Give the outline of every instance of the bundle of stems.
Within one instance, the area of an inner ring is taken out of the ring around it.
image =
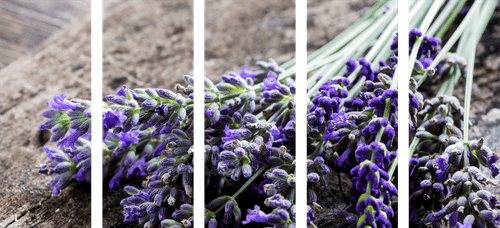
[[[424,36],[442,39],[455,22],[466,3],[466,0],[432,1],[416,1],[410,1],[410,29],[417,28],[423,35],[416,41],[411,50],[409,62],[409,71],[405,78],[413,77],[417,78],[417,88],[421,86],[434,69],[447,57],[453,54],[466,58],[468,63],[466,71],[452,70],[444,81],[443,85],[437,94],[451,96],[455,85],[462,74],[466,75],[466,89],[464,105],[464,116],[463,139],[465,143],[469,143],[468,133],[472,83],[474,65],[475,49],[493,13],[498,1],[475,1],[463,20],[441,48],[429,67],[422,71],[415,71],[418,52],[423,41]],[[388,59],[392,52],[387,46],[392,43],[392,37],[396,35],[397,21],[397,3],[393,1],[378,1],[370,11],[343,33],[307,57],[307,71],[311,74],[307,82],[308,90],[308,98],[311,100],[325,82],[346,76],[346,70],[345,65],[347,60],[363,57],[369,62],[375,62]],[[358,95],[361,91],[366,78],[361,78],[354,84],[349,87],[349,99]],[[393,178],[398,162],[397,156],[391,163],[388,172],[390,180],[394,183],[398,180]],[[409,157],[412,157],[420,141],[416,136],[410,144]],[[284,78],[293,75],[293,69],[290,64],[284,64],[286,72],[280,76]],[[361,66],[357,66],[356,70],[347,77],[351,81],[357,79]],[[397,89],[397,70],[393,76],[390,89]],[[375,141],[379,143],[384,129],[382,126],[377,135]],[[435,112],[425,116],[421,124],[434,116]],[[307,156],[312,160],[316,158],[317,150]],[[383,117],[387,117],[390,105],[387,99],[386,111]],[[326,142],[319,142],[316,148],[323,147]],[[455,45],[456,52],[450,52]]]
[[[447,56],[454,53],[462,57],[467,58],[467,63],[466,84],[464,106],[464,123],[468,123],[470,110],[472,84],[473,80],[474,61],[476,52],[476,47],[491,17],[498,2],[498,0],[488,1],[475,1],[467,14],[442,48],[430,66],[421,75],[427,75],[430,68],[434,68]],[[435,1],[431,6],[432,10],[427,11],[427,14],[410,15],[410,25],[417,27],[424,35],[442,38],[457,17],[460,11],[467,1],[464,0],[449,0],[437,18],[435,18],[437,12],[443,5],[444,1]],[[460,71],[455,71],[455,73],[444,80],[443,85],[436,94],[451,96],[455,85],[462,75]],[[421,44],[421,39],[414,44],[413,50],[410,56],[409,64],[410,74],[412,77],[419,76],[412,73],[413,68],[416,60],[416,52]],[[409,153],[411,158],[420,140],[415,137],[411,143]],[[465,124],[463,129],[464,133],[464,140],[468,141],[468,131],[469,125]],[[417,88],[421,86],[427,77],[421,77],[417,84]],[[456,45],[458,40],[459,41],[455,52],[451,52],[452,47]],[[423,122],[429,119],[433,115],[426,115]],[[412,3],[420,3],[424,1],[414,1]]]
[[[316,51],[308,56],[308,62],[307,67],[308,73],[315,72],[308,78],[309,98],[316,92],[321,84],[336,77],[342,77],[345,72],[344,64],[349,59],[357,59],[368,51],[365,57],[368,61],[375,61],[386,59],[390,56],[390,50],[381,48],[391,43],[391,39],[397,29],[397,2],[388,0],[378,2],[352,26]],[[493,13],[498,1],[475,1],[467,15],[450,37],[428,69],[436,67],[442,61],[444,57],[452,53],[450,49],[459,41],[458,46],[455,53],[460,56],[467,57],[468,62],[467,73],[464,122],[468,122],[470,107],[471,93],[474,64],[475,49]],[[425,1],[415,1],[410,1],[410,28],[418,28],[424,35],[442,38],[456,19],[466,2],[465,0],[457,0],[441,1],[435,1],[431,4]],[[437,95],[452,95],[453,88],[461,75],[458,70],[455,75],[451,75],[443,84]],[[412,72],[416,59],[418,49],[422,42],[420,38],[414,45],[409,62],[409,75],[414,76]],[[294,59],[292,59],[281,66],[287,70],[279,77],[282,79],[294,75]],[[364,82],[363,78],[349,92],[351,97],[361,91],[361,86]],[[419,138],[414,138],[410,146],[410,157],[412,156],[416,146],[419,142]],[[350,75],[348,79],[353,80],[361,67],[359,65],[355,72]],[[467,141],[468,125],[465,125],[464,137]],[[419,87],[427,77],[423,77],[418,82]],[[384,14],[386,5],[391,9]],[[316,82],[316,77],[323,75],[321,79]],[[428,75],[427,70],[421,75]],[[427,116],[424,120],[431,117]]]

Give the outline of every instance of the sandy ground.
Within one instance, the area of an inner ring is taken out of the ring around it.
[[[1,89],[0,118],[0,206],[0,226],[19,227],[89,227],[90,217],[90,188],[88,184],[72,182],[58,197],[50,196],[51,189],[46,185],[52,178],[37,174],[36,165],[48,161],[40,147],[47,144],[49,134],[39,131],[36,127],[45,120],[40,114],[46,108],[45,101],[65,91],[70,98],[90,98],[90,22],[89,18],[77,20],[35,51],[0,71],[0,82],[6,89]],[[103,44],[104,50],[103,95],[115,93],[122,84],[131,87],[156,87],[171,88],[182,81],[182,74],[192,74],[192,36],[192,1],[148,1],[147,5],[137,1],[106,1]],[[293,1],[260,1],[250,4],[246,1],[206,1],[206,75],[216,81],[221,74],[239,70],[244,65],[252,66],[255,61],[274,57],[280,64],[294,57],[295,9]],[[471,130],[479,135],[492,136],[487,141],[496,152],[500,147],[498,143],[499,123],[492,120],[500,115],[492,108],[500,106],[499,98],[494,96],[499,90],[499,41],[498,9],[481,43],[484,47],[484,51],[479,47],[473,94],[474,103],[472,109],[475,127]],[[312,52],[343,31],[366,11],[373,1],[352,0],[348,1],[317,1],[308,1],[308,52]],[[109,191],[105,183],[104,196],[104,227],[130,227],[123,223],[119,201],[125,194],[121,191]],[[320,226],[326,227],[335,203],[340,201],[333,187],[325,195],[325,212],[318,215]],[[137,184],[125,180],[122,184]],[[486,117],[479,117],[490,112]],[[336,177],[331,181],[336,184]]]

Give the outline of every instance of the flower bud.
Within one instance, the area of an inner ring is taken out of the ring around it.
[[[427,68],[428,72],[427,73],[428,76],[430,77],[434,76],[436,70],[433,68]]]
[[[62,162],[58,164],[57,165],[54,169],[54,173],[59,174],[65,173],[66,171],[70,170],[73,165],[69,162]]]
[[[429,170],[427,167],[423,166],[421,167],[420,167],[417,169],[421,172],[425,172]]]
[[[493,195],[488,191],[486,190],[479,190],[481,191],[477,191],[476,194],[483,199],[489,201],[491,196]]]
[[[468,202],[466,198],[463,196],[462,196],[458,198],[457,201],[457,205],[460,206],[466,206]]]
[[[439,140],[442,144],[447,145],[448,145],[449,141],[449,138],[447,134],[442,134],[439,136]]]
[[[153,222],[149,221],[148,221],[144,224],[144,228],[153,228],[154,226]]]
[[[264,190],[267,194],[269,191],[273,191],[276,190],[276,185],[272,184],[265,184],[263,187]]]
[[[409,83],[409,88],[410,90],[415,91],[417,88],[417,83],[415,79],[411,77],[410,76]]]
[[[288,185],[290,186],[294,186],[296,181],[296,177],[295,179],[294,174],[289,174],[289,176],[287,180]]]
[[[266,175],[270,178],[277,179],[281,179],[283,180],[288,177],[288,173],[284,170],[280,169],[275,169],[273,170],[269,173]]]
[[[460,177],[462,182],[466,182],[471,180],[471,177],[469,173],[467,172],[461,172],[460,176],[458,177]]]
[[[175,158],[171,158],[167,157],[163,159],[159,162],[161,166],[171,166],[175,164],[176,160]]]
[[[328,166],[324,164],[319,165],[317,168],[316,168],[319,173],[323,175],[326,175],[330,173],[330,170]]]
[[[172,206],[175,204],[176,200],[174,197],[170,196],[167,200],[168,204]]]
[[[320,156],[319,156],[315,158],[313,162],[313,165],[318,166],[324,164],[324,159]]]
[[[432,182],[429,180],[424,180],[420,182],[420,186],[423,188],[427,188],[432,186]]]
[[[387,87],[389,87],[391,84],[392,79],[386,74],[382,73],[379,73],[377,76],[377,77],[379,80],[380,81]]]
[[[478,197],[477,193],[473,192],[474,193],[470,193],[468,199],[471,204],[476,205],[480,203],[482,199]]]
[[[124,188],[125,192],[126,192],[130,195],[134,195],[140,192],[138,189],[133,186],[127,186]]]
[[[242,168],[242,173],[245,178],[250,178],[250,177],[252,174],[252,167],[248,164],[243,164],[241,170]]]
[[[282,156],[286,153],[287,149],[284,145],[281,145],[279,148],[278,153],[281,157]]]
[[[363,91],[369,91],[373,89],[374,82],[372,81],[365,81],[363,84]]]
[[[289,214],[286,210],[282,209],[278,209],[276,212],[276,213],[279,217],[281,221],[285,222],[285,221],[289,220],[290,216],[289,218]]]
[[[452,179],[447,179],[444,183],[445,186],[449,186],[457,184],[456,183],[456,181]]]
[[[182,174],[186,172],[187,168],[187,166],[183,163],[182,163],[178,165],[177,168],[177,172],[180,174]]]
[[[470,147],[474,150],[478,150],[483,146],[484,142],[484,138],[480,138],[479,140],[474,140],[470,141]]]
[[[491,210],[487,210],[487,209],[479,212],[479,217],[491,224],[498,224],[498,220],[500,220],[500,215],[498,212]]]
[[[183,219],[181,222],[185,228],[190,228],[192,227],[192,223],[191,221],[187,219]]]
[[[235,207],[235,205],[233,201],[231,200],[229,200],[225,205],[225,213],[232,213]]]
[[[308,173],[308,178],[309,182],[315,183],[319,181],[320,180],[320,176],[316,173],[310,173],[309,175]]]
[[[422,139],[434,139],[437,137],[431,133],[427,131],[418,131],[415,135],[417,138]]]
[[[306,161],[306,166],[309,167],[315,163],[311,160],[309,159],[308,159]]]
[[[217,97],[217,95],[216,94],[212,92],[206,91],[204,95],[205,102],[206,101],[211,101],[216,99]]]
[[[211,218],[208,223],[208,228],[217,228],[217,220],[215,218]]]
[[[444,211],[448,214],[450,214],[454,212],[454,211],[458,209],[459,206],[458,205],[457,200],[453,200],[451,201],[444,207]]]
[[[414,71],[420,72],[425,70],[424,65],[420,62],[422,61],[416,60],[414,65],[413,68]]]
[[[311,208],[317,212],[319,212],[323,211],[323,209],[318,203],[314,202],[312,202],[311,207]]]
[[[224,161],[232,160],[237,158],[235,154],[231,151],[222,151],[219,156],[220,156],[221,160],[226,160]]]

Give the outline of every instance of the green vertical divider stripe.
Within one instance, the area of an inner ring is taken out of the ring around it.
[[[92,0],[92,80],[92,158],[92,228],[102,227],[102,146],[101,142],[102,126],[102,41],[102,0]]]
[[[398,95],[398,135],[398,198],[398,228],[408,227],[408,157],[408,78],[409,77],[408,66],[408,0],[398,0],[398,82],[398,86],[399,90]]]
[[[203,0],[194,0],[194,86],[194,155],[194,205],[195,209],[194,216],[194,227],[198,228],[202,228],[204,224],[203,220],[205,212],[204,198],[204,160],[204,152],[203,143],[204,139],[203,130],[203,111],[204,75],[204,47],[203,42],[204,36],[203,32],[204,20]]]
[[[295,108],[297,113],[296,126],[297,141],[295,162],[296,168],[296,190],[297,202],[296,200],[297,210],[296,225],[301,228],[306,227],[306,0],[296,0],[295,8],[296,10],[296,36],[295,40],[296,44],[295,55],[297,71],[296,77],[297,77],[296,83],[297,92],[296,97],[297,104]]]

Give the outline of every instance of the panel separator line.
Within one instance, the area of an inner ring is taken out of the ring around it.
[[[295,186],[296,190],[296,227],[307,227],[307,159],[307,99],[307,72],[306,68],[307,62],[307,0],[296,0],[296,54],[295,58],[296,62],[295,66],[296,74],[296,93],[295,97],[296,103],[296,153],[295,158],[296,174],[296,182]]]
[[[398,105],[398,162],[401,166],[398,169],[398,208],[396,209],[398,212],[398,223],[405,227],[409,226],[409,153],[409,99],[409,79],[410,75],[408,75],[409,69],[409,9],[408,0],[398,0],[398,51],[402,54],[398,54],[398,103],[402,105]]]
[[[194,72],[194,140],[194,156],[193,160],[194,172],[193,184],[194,192],[193,200],[194,212],[194,227],[204,227],[205,201],[205,197],[204,154],[204,102],[204,42],[205,4],[204,0],[193,0],[194,16],[194,60],[193,64]]]
[[[91,3],[91,108],[92,106],[91,115],[91,133],[92,137],[91,144],[91,150],[93,155],[91,161],[91,178],[92,182],[91,187],[91,227],[102,227],[103,223],[103,174],[102,139],[102,118],[103,114],[102,107],[103,103],[102,88],[103,79],[102,78],[102,57],[103,51],[102,46],[103,24],[103,2],[99,0],[92,0]]]

